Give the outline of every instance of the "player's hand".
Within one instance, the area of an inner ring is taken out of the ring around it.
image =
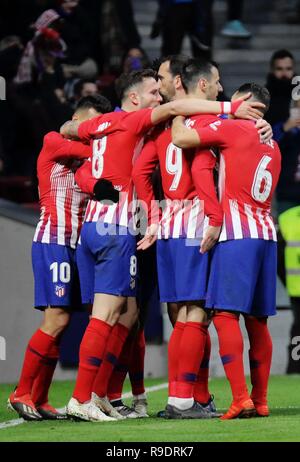
[[[237,100],[235,101],[243,100],[242,104],[241,104],[233,115],[237,118],[250,120],[254,120],[259,119],[263,117],[263,111],[262,113],[260,109],[264,109],[265,107],[264,103],[253,101],[246,101],[251,97],[251,93],[249,92]]]
[[[292,129],[297,127],[300,128],[300,118],[289,118],[285,124],[283,125],[283,129],[286,133],[287,132]]]
[[[148,226],[146,230],[145,236],[137,243],[137,250],[145,250],[149,248],[150,246],[156,242],[157,238],[158,229],[159,225],[157,224],[153,224],[149,226]]]
[[[119,200],[119,191],[118,191],[114,188],[112,183],[109,180],[105,179],[99,179],[95,185],[93,190],[94,194],[94,198],[98,201],[108,200],[116,204]]]
[[[202,240],[200,248],[200,253],[204,254],[204,253],[208,251],[215,245],[218,240],[221,230],[221,226],[208,226],[208,227]]]
[[[273,137],[273,131],[271,125],[264,119],[258,119],[256,122],[256,127],[260,136],[261,143],[268,143]]]

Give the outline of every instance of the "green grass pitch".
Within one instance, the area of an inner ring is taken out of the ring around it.
[[[190,420],[176,421],[155,418],[155,414],[165,406],[167,393],[166,389],[149,393],[148,395],[150,418],[107,423],[93,423],[68,421],[54,422],[49,421],[33,423],[27,422],[15,427],[5,428],[0,428],[0,442],[144,442],[277,442],[281,441],[285,442],[300,441],[300,376],[273,376],[270,381],[269,402],[272,415],[268,418],[258,418],[235,420],[223,422],[218,419],[194,421]],[[225,410],[230,404],[230,389],[225,379],[212,379],[210,383],[211,392],[215,394],[215,399],[218,409]],[[51,403],[58,407],[64,406],[71,394],[74,384],[70,382],[57,382],[52,385],[51,396]],[[13,386],[8,385],[0,385],[0,424],[18,418],[17,414],[6,409],[6,400]],[[164,381],[150,379],[146,381],[147,386],[153,386]],[[125,391],[129,391],[129,386],[127,382]]]

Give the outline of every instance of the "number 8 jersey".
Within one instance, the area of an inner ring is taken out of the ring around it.
[[[271,207],[272,197],[278,181],[281,167],[281,155],[277,143],[272,139],[268,144],[261,143],[257,130],[253,121],[239,120],[217,120],[205,128],[196,128],[200,138],[201,149],[207,146],[215,146],[221,148],[221,153],[219,173],[219,190],[224,216],[220,241],[235,239],[252,238],[277,241],[276,232],[271,213]],[[201,169],[201,150],[195,157],[195,169]],[[201,190],[201,184],[197,185]]]

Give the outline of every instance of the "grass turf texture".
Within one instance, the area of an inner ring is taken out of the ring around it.
[[[0,442],[142,442],[270,442],[277,441],[291,442],[300,441],[300,376],[273,376],[270,381],[270,401],[271,417],[264,418],[241,419],[223,422],[218,419],[206,420],[188,420],[176,421],[155,418],[157,411],[163,409],[166,402],[167,390],[154,391],[148,394],[150,418],[107,423],[96,423],[65,421],[55,422],[48,421],[32,423],[28,422],[15,427],[0,429]],[[210,391],[215,394],[215,399],[218,409],[224,411],[230,404],[230,391],[229,386],[225,379],[213,379],[210,383]],[[73,382],[55,382],[52,387],[50,398],[53,405],[60,407],[65,405],[73,389]],[[13,388],[9,385],[0,385],[0,422],[18,418],[17,414],[6,410],[6,399]],[[153,386],[164,381],[150,379],[146,381],[146,386]],[[126,382],[125,391],[129,391],[129,386]],[[130,399],[125,401],[130,404]]]

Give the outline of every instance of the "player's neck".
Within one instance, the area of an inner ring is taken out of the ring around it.
[[[208,100],[207,96],[203,93],[197,92],[193,92],[195,93],[190,93],[186,95],[186,98],[193,99]]]
[[[121,106],[121,109],[126,112],[133,112],[138,110],[140,108],[138,108],[130,102],[123,102]]]
[[[184,89],[183,88],[181,89],[175,90],[175,94],[173,100],[182,99],[182,98],[186,98],[187,95]]]

